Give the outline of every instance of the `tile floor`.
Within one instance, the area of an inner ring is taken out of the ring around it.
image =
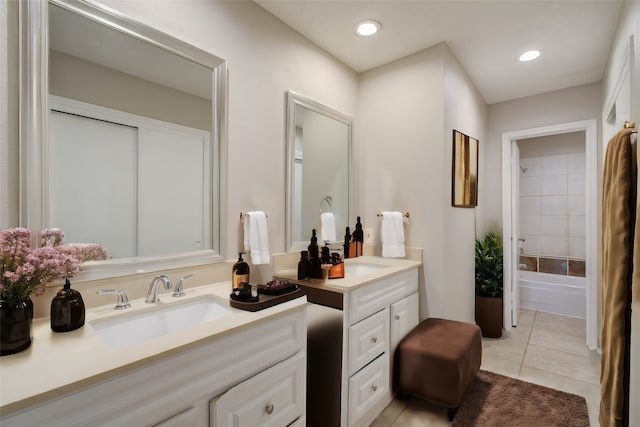
[[[524,380],[585,397],[588,407],[591,426],[598,426],[599,399],[600,391],[599,382],[600,358],[597,352],[588,350],[585,344],[585,320],[530,310],[522,309],[518,327],[509,332],[505,331],[500,339],[483,338],[483,357],[481,369]],[[423,427],[450,426],[445,409],[414,399],[406,401],[396,399],[388,405],[377,419],[372,423],[370,427]]]

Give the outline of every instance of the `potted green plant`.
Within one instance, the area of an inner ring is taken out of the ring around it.
[[[503,242],[501,233],[494,231],[489,231],[482,240],[476,239],[475,246],[475,316],[476,322],[481,329],[483,337],[500,338],[502,334],[503,316]]]

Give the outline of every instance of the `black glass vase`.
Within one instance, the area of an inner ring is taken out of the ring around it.
[[[28,348],[31,343],[32,307],[31,301],[27,298],[17,300],[0,300],[0,356],[8,355],[20,352]]]

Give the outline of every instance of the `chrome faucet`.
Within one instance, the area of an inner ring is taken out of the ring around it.
[[[125,309],[131,307],[130,303],[129,303],[127,295],[122,291],[114,289],[110,289],[108,290],[99,290],[95,293],[98,295],[103,295],[114,294],[118,296],[118,300],[114,309],[119,310]]]
[[[185,294],[183,290],[183,284],[184,280],[190,278],[194,276],[194,274],[190,274],[181,278],[176,285],[173,292],[172,297],[180,297],[185,296]]]
[[[164,284],[165,289],[171,289],[172,284],[168,276],[164,275],[157,275],[153,280],[149,286],[148,294],[145,303],[156,303],[160,301],[158,297],[159,287],[160,283]]]

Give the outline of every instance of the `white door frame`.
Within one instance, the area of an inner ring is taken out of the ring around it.
[[[599,299],[597,293],[597,275],[599,262],[597,237],[599,212],[601,208],[598,204],[597,120],[591,119],[517,131],[502,133],[502,190],[503,212],[504,264],[504,328],[509,331],[512,327],[512,287],[513,278],[511,273],[512,257],[512,203],[514,203],[511,190],[512,175],[511,160],[512,142],[522,139],[566,133],[584,131],[586,135],[585,203],[587,228],[586,233],[586,328],[587,346],[591,349],[596,349],[598,344],[598,331],[597,306]]]

